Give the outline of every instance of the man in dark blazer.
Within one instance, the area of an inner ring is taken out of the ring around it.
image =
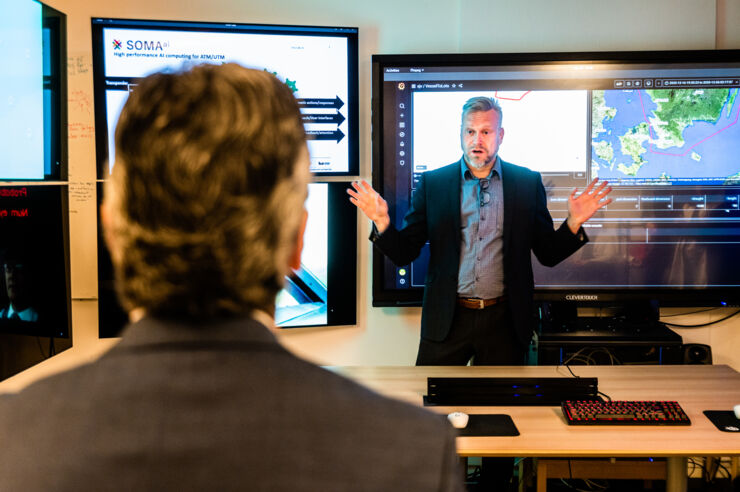
[[[459,162],[422,174],[401,229],[397,230],[390,221],[387,203],[366,181],[355,182],[349,193],[351,201],[374,222],[371,241],[397,265],[406,265],[415,259],[426,242],[430,243],[430,258],[425,284],[417,365],[465,365],[470,361],[476,365],[518,365],[524,362],[532,331],[531,321],[533,282],[531,251],[543,265],[554,266],[588,241],[581,225],[601,207],[608,204],[606,182],[597,187],[593,181],[579,197],[574,189],[568,201],[569,216],[556,231],[546,205],[546,197],[540,174],[503,161],[497,155],[504,133],[501,108],[494,99],[476,96],[464,103],[461,121],[461,144],[463,155]],[[484,458],[479,482],[485,490],[509,490],[513,459]]]
[[[354,183],[350,198],[374,223],[371,241],[397,265],[406,265],[416,258],[426,242],[430,243],[430,259],[425,284],[421,326],[421,339],[417,361],[419,365],[465,365],[472,356],[475,365],[521,364],[532,334],[533,277],[531,262],[531,251],[545,266],[554,266],[585,244],[588,238],[580,225],[611,200],[605,198],[610,190],[605,182],[596,188],[594,180],[578,197],[574,189],[568,201],[569,216],[556,231],[547,208],[545,191],[539,173],[505,162],[497,156],[504,134],[501,108],[495,100],[483,96],[468,100],[462,109],[461,142],[463,156],[459,162],[422,174],[400,231],[391,224],[386,202],[365,182]]]
[[[202,65],[180,73],[152,75],[141,81],[124,106],[116,132],[116,161],[101,212],[122,303],[135,321],[124,332],[122,341],[95,363],[40,381],[17,395],[0,397],[0,490],[46,491],[97,490],[414,491],[462,491],[463,485],[452,427],[443,418],[414,406],[391,400],[287,353],[272,334],[274,302],[286,273],[300,262],[309,171],[308,155],[299,109],[290,89],[270,74],[233,65]]]

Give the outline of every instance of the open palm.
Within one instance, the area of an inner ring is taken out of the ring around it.
[[[352,184],[353,189],[347,189],[347,192],[350,196],[350,201],[360,209],[368,218],[374,222],[378,231],[382,233],[386,229],[390,223],[390,218],[388,212],[388,206],[386,201],[364,180],[360,181],[353,181]]]
[[[607,187],[608,182],[604,181],[597,187],[598,177],[592,181],[580,195],[576,196],[578,189],[574,189],[568,199],[568,225],[575,234],[582,224],[592,217],[596,211],[612,202],[612,200],[606,197],[613,188]]]

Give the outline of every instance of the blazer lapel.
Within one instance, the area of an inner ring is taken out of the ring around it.
[[[456,231],[460,229],[460,180],[461,182],[459,162],[444,167],[433,173],[427,174],[426,178],[427,194],[430,198],[427,204],[427,212],[430,221],[447,225],[451,224],[454,225]]]
[[[503,190],[504,219],[503,224],[503,236],[504,238],[503,253],[505,257],[511,241],[512,222],[515,206],[515,202],[517,183],[515,175],[515,171],[511,165],[501,159],[501,166]]]
[[[438,229],[444,231],[443,238],[438,238],[452,248],[454,260],[459,262],[460,248],[460,230],[461,226],[460,211],[460,184],[461,180],[460,161],[451,164],[426,175],[427,196],[431,198],[427,202],[428,222]]]
[[[454,211],[453,224],[453,230],[458,232],[456,233],[457,240],[456,242],[459,256],[459,244],[461,224],[460,210],[461,202],[461,172],[459,164],[458,166],[452,166],[452,171],[449,176],[446,176],[445,179],[452,190],[452,193],[447,194],[447,195],[451,201],[446,204],[448,210]]]

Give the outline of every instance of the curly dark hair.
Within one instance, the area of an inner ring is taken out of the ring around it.
[[[110,235],[116,239],[113,254],[119,298],[127,310],[142,308],[151,315],[192,319],[245,313],[256,308],[272,312],[275,298],[283,284],[286,266],[296,238],[306,196],[309,174],[305,135],[298,106],[289,88],[269,73],[231,64],[198,66],[176,73],[159,73],[146,77],[133,91],[123,109],[116,130],[116,162],[104,196],[111,213]]]

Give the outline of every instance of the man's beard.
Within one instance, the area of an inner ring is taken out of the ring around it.
[[[476,169],[482,169],[494,162],[496,158],[495,154],[494,156],[490,156],[490,157],[483,161],[475,160],[468,158],[466,160],[468,164]]]

